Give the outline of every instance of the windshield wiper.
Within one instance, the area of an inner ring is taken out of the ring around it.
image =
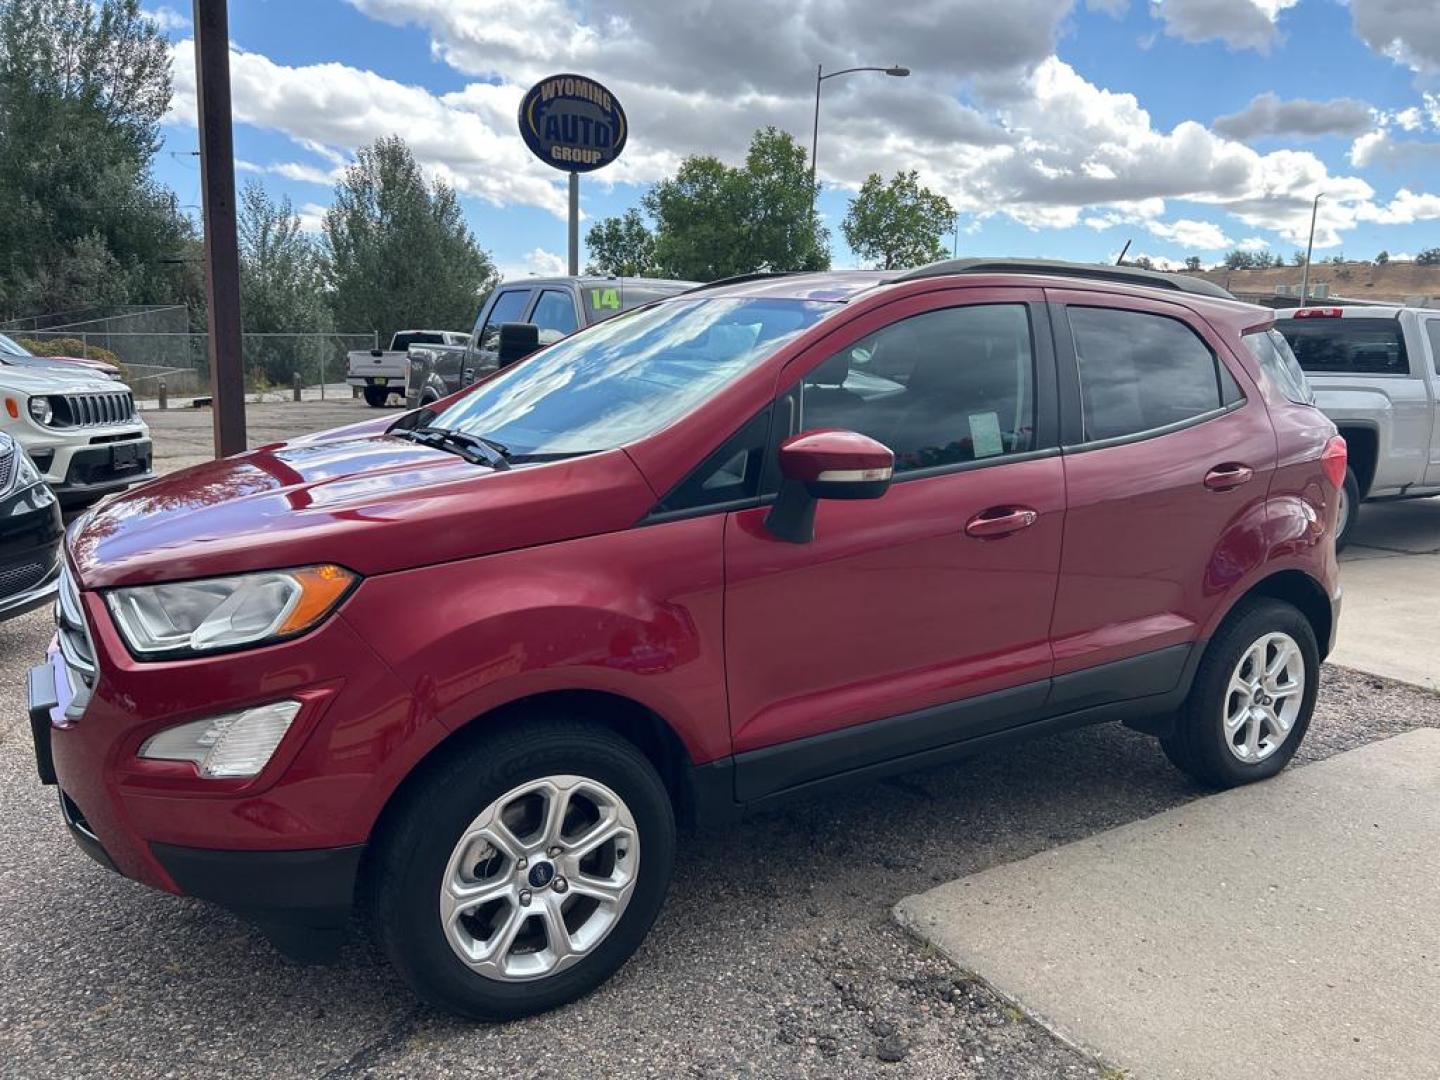
[[[483,464],[497,471],[507,470],[511,467],[509,449],[499,442],[463,431],[426,426],[407,430],[396,430],[391,433],[423,444],[456,453],[473,464]]]

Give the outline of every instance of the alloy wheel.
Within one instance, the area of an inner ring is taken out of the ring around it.
[[[1305,693],[1307,673],[1303,654],[1294,639],[1282,632],[1272,632],[1261,637],[1245,649],[1232,673],[1224,701],[1222,718],[1226,744],[1232,755],[1245,764],[1253,765],[1271,757],[1288,738],[1300,714]]]

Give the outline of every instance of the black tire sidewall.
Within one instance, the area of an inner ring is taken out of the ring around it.
[[[1222,627],[1207,649],[1180,720],[1182,727],[1175,735],[1180,744],[1171,755],[1179,766],[1201,781],[1217,787],[1232,787],[1269,778],[1283,770],[1297,751],[1307,732],[1318,693],[1320,661],[1314,630],[1301,611],[1284,602],[1266,599],[1249,602]],[[1266,634],[1277,631],[1288,634],[1299,646],[1306,668],[1306,685],[1297,719],[1283,745],[1265,760],[1252,764],[1239,761],[1228,748],[1223,728],[1223,709],[1231,675],[1245,650]]]
[[[476,741],[455,768],[442,769],[406,810],[391,837],[391,852],[377,884],[377,929],[392,962],[420,996],[437,1005],[473,1018],[503,1020],[542,1012],[588,993],[619,969],[643,940],[662,906],[674,860],[675,824],[669,798],[655,770],[634,747],[605,731],[537,734],[533,738]],[[439,889],[449,858],[464,829],[492,800],[530,779],[565,774],[585,776],[615,791],[631,810],[639,834],[640,876],[619,922],[589,956],[555,976],[529,982],[503,982],[478,975],[458,957],[444,934],[439,913]]]
[[[368,406],[375,408],[382,408],[387,405],[390,394],[388,390],[372,387],[365,387],[363,391],[363,396]]]
[[[1359,492],[1358,481],[1352,469],[1347,466],[1343,485],[1347,503],[1345,520],[1336,524],[1336,549],[1341,551],[1349,542],[1360,513],[1361,500]]]

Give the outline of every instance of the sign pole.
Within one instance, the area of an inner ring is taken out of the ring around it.
[[[214,445],[217,458],[246,450],[239,270],[230,87],[228,20],[225,0],[194,0],[193,16],[201,156],[202,193],[209,332],[208,346],[211,383]]]
[[[568,270],[570,276],[577,276],[579,272],[579,173],[571,170],[569,177]]]

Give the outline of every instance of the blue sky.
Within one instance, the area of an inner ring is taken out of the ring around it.
[[[1209,263],[1236,244],[1288,253],[1303,244],[1311,197],[1323,190],[1318,254],[1370,258],[1383,249],[1402,254],[1440,245],[1440,26],[1432,0],[1074,0],[912,0],[904,9],[855,0],[731,0],[725,7],[689,0],[231,0],[231,23],[239,174],[290,198],[311,226],[329,199],[335,174],[361,143],[397,131],[409,139],[423,165],[456,185],[478,240],[509,274],[556,271],[565,249],[563,175],[527,155],[515,130],[514,111],[523,88],[551,71],[578,70],[609,84],[629,111],[632,135],[621,163],[582,179],[582,209],[589,220],[624,211],[686,154],[706,151],[736,162],[755,127],[778,123],[808,145],[816,65],[907,64],[913,78],[856,75],[826,83],[820,138],[821,209],[830,227],[836,266],[857,265],[838,228],[852,192],[869,172],[912,168],[960,209],[960,253],[1106,259],[1130,238],[1133,252],[1176,261],[1194,253]],[[151,9],[175,46],[176,101],[156,170],[188,206],[198,201],[189,25],[177,7]]]

